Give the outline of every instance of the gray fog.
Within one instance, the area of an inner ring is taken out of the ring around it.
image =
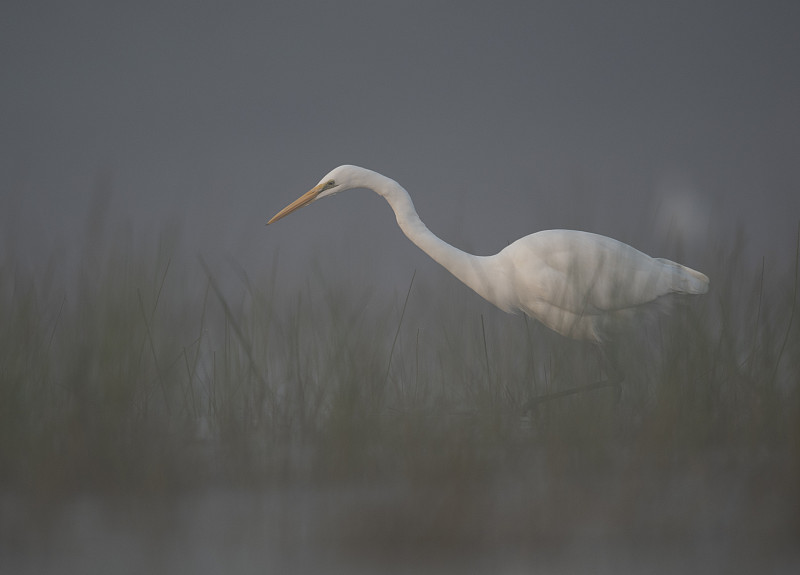
[[[132,2],[4,0],[0,5],[0,572],[398,573],[798,573],[800,371],[794,258],[800,211],[800,1],[374,1]],[[315,203],[267,227],[268,220],[340,164],[357,164],[394,178],[409,191],[424,222],[445,240],[472,253],[491,254],[530,232],[561,227],[601,233],[708,274],[711,292],[672,312],[673,324],[642,321],[618,343],[627,379],[621,387],[598,350],[492,308],[404,237],[384,199],[359,189]],[[605,372],[590,395],[570,393]]]
[[[477,253],[492,253],[524,234],[547,228],[578,228],[609,235],[656,255],[671,257],[682,244],[682,262],[702,270],[717,246],[731,242],[736,226],[743,226],[753,255],[792,254],[800,208],[800,6],[794,2],[401,2],[172,2],[142,3],[6,1],[0,19],[0,215],[4,249],[34,267],[50,255],[81,248],[90,207],[143,241],[175,228],[189,252],[236,259],[254,276],[278,255],[280,273],[303,275],[313,260],[367,278],[407,282],[414,268],[429,265],[426,257],[402,236],[386,203],[368,192],[350,192],[314,205],[268,228],[265,221],[339,164],[352,163],[380,171],[408,188],[424,221],[447,241]]]

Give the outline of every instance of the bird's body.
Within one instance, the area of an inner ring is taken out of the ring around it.
[[[653,258],[617,240],[587,232],[568,230],[546,230],[523,237],[493,256],[497,261],[494,265],[505,278],[506,292],[497,302],[490,295],[484,297],[505,311],[520,310],[564,336],[601,342],[607,330],[607,326],[625,318],[642,306],[672,293],[683,294],[702,293],[707,290],[708,280],[703,274],[669,260]]]
[[[586,232],[567,230],[550,230],[537,232],[517,240],[495,255],[477,256],[464,252],[445,242],[432,233],[419,218],[409,194],[397,182],[370,170],[353,166],[340,166],[332,171],[316,186],[273,217],[271,223],[316,200],[352,188],[368,188],[383,196],[394,210],[398,224],[407,237],[421,249],[481,296],[506,312],[523,312],[564,336],[601,342],[608,324],[631,314],[638,308],[670,294],[702,294],[708,290],[708,278],[703,274],[669,260],[653,258],[618,240]]]

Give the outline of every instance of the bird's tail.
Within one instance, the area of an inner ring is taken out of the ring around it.
[[[671,291],[675,293],[688,294],[703,294],[707,292],[709,287],[709,279],[706,275],[702,273],[667,259],[657,258],[660,263],[670,269],[671,283]]]

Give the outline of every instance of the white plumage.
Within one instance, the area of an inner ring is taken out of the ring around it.
[[[316,200],[351,188],[368,188],[383,196],[394,210],[398,224],[407,237],[421,249],[485,299],[507,312],[522,311],[564,336],[600,342],[610,323],[629,316],[639,308],[670,294],[701,294],[707,292],[709,281],[704,274],[666,259],[653,258],[617,240],[587,232],[566,230],[541,231],[521,238],[493,256],[476,256],[453,247],[433,234],[420,219],[406,190],[396,182],[371,170],[345,164],[331,171],[316,186],[275,215],[271,223]]]

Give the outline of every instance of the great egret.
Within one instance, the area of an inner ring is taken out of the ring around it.
[[[706,275],[667,259],[653,258],[622,242],[589,232],[566,230],[547,230],[531,234],[512,243],[495,255],[479,256],[466,253],[443,241],[429,230],[418,216],[408,192],[395,181],[371,170],[344,164],[332,170],[317,185],[276,214],[267,224],[273,223],[300,208],[320,199],[353,188],[370,189],[385,198],[393,210],[400,228],[413,243],[484,298],[506,312],[522,311],[562,335],[601,344],[615,324],[636,312],[638,308],[670,294],[701,294],[707,292],[709,280]],[[606,357],[618,373],[614,377],[609,373],[609,380],[548,396],[554,397],[589,387],[617,384],[623,379],[612,357]]]

